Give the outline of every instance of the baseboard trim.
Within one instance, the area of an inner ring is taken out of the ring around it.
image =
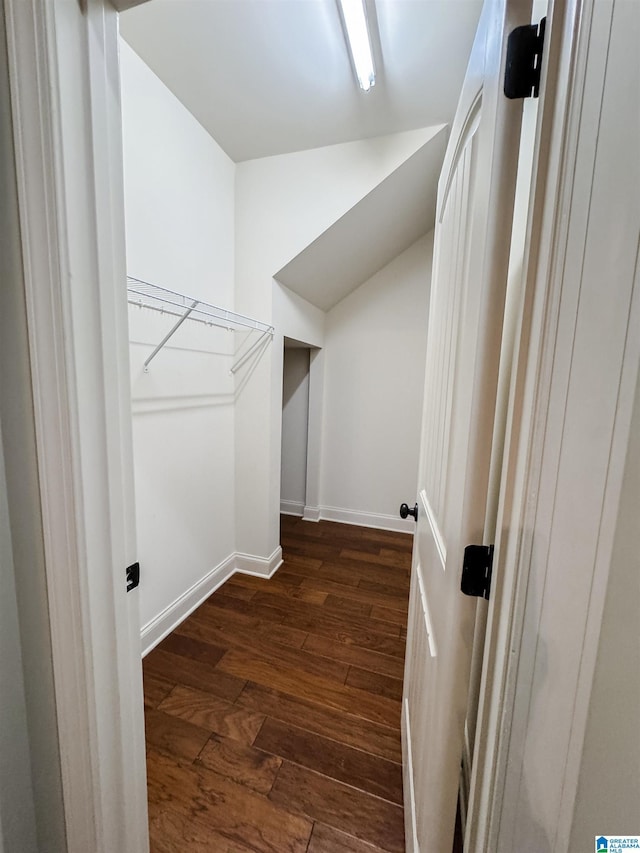
[[[152,620],[142,627],[141,632],[142,658],[146,655],[180,624],[217,589],[237,572],[267,578],[272,577],[283,562],[282,550],[279,545],[267,559],[241,553],[234,553],[222,562],[180,596]]]
[[[145,656],[183,621],[205,600],[219,587],[236,572],[236,554],[232,554],[208,573],[173,602],[152,620],[142,627],[141,636],[142,656]]]
[[[296,516],[300,517],[304,515],[305,506],[303,502],[281,500],[280,505],[280,510],[281,514]]]
[[[320,508],[316,506],[305,506],[303,512],[303,520],[313,522],[318,522],[320,519]]]
[[[405,828],[405,837],[407,841],[407,853],[420,853],[416,817],[416,808],[412,754],[411,731],[409,716],[408,698],[404,697],[403,710],[401,722],[404,794]]]
[[[236,571],[239,573],[268,578],[272,577],[277,570],[283,563],[282,553],[282,549],[279,545],[270,556],[269,558],[262,558],[240,553],[236,553],[235,557],[236,563]]]
[[[354,525],[410,534],[414,533],[416,523],[412,520],[402,519],[398,516],[367,512],[327,506],[319,506],[319,519]]]

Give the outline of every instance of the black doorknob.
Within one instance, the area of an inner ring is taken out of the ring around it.
[[[400,507],[400,515],[402,519],[406,519],[410,514],[414,519],[417,523],[418,517],[418,506],[417,502],[411,510],[407,503],[402,503]]]

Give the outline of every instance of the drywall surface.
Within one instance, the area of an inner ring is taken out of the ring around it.
[[[141,624],[148,629],[170,607],[234,552],[234,382],[230,373],[237,333],[186,321],[145,371],[142,363],[175,322],[175,318],[139,308],[130,307],[130,347],[138,546],[143,580],[140,590]],[[126,44],[122,42],[122,79],[127,255],[128,274],[230,309],[234,309],[234,164],[192,116]]]
[[[312,347],[322,347],[324,339],[325,312],[274,280],[273,285],[273,322],[276,328],[276,333],[283,336]]]
[[[381,525],[396,522],[400,502],[412,503],[416,496],[425,364],[428,310],[433,244],[433,231],[408,249],[328,312],[325,330],[323,432],[320,488],[321,516]]]
[[[237,198],[237,248],[236,257],[238,281],[253,279],[264,282],[265,276],[269,279],[423,146],[444,129],[442,125],[386,136],[238,163],[236,176]]]
[[[129,275],[210,301],[214,298],[232,300],[234,268],[234,164],[203,128],[125,42],[121,40],[121,55],[127,248],[127,270]]]
[[[304,510],[306,495],[307,444],[309,406],[309,376],[310,350],[305,348],[284,348],[283,365],[282,453],[281,458],[281,510],[302,516]]]
[[[277,333],[273,341],[255,361],[244,368],[236,377],[236,542],[239,551],[266,557],[273,553],[279,542],[280,467],[282,396],[282,334],[298,339],[306,339],[277,326],[280,297],[287,293],[272,282],[274,274],[443,128],[438,126],[389,136],[245,162],[236,166],[236,252],[235,257],[236,309],[263,321],[276,323]]]
[[[639,834],[638,805],[640,801],[640,738],[638,732],[638,710],[640,706],[640,642],[638,631],[640,620],[640,565],[638,546],[638,508],[640,504],[640,382],[636,398],[607,591],[577,794],[570,850],[592,849],[594,836]]]
[[[421,237],[435,228],[437,188],[448,139],[447,127],[439,132],[360,200],[287,264],[274,275],[276,279],[315,305],[327,311]]]

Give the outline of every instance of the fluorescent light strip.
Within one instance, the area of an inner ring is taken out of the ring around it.
[[[361,88],[366,92],[375,84],[375,72],[364,4],[364,0],[339,0],[347,35],[347,39],[357,77]]]

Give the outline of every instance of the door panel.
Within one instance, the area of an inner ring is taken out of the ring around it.
[[[500,91],[503,31],[530,19],[530,5],[519,0],[486,0],[440,177],[429,322],[421,455],[418,476],[418,518],[414,545],[403,706],[403,752],[405,759],[405,805],[407,848],[425,853],[450,853],[452,847],[475,616],[475,601],[460,593],[460,574],[464,547],[483,538],[509,250],[500,230],[512,216],[522,104],[505,100]]]

